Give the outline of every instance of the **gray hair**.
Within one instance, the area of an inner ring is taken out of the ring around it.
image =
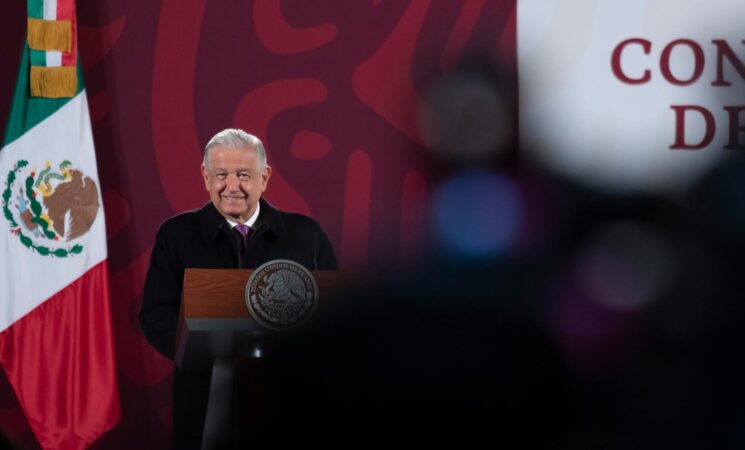
[[[219,132],[213,136],[205,146],[203,163],[205,167],[209,168],[208,161],[209,152],[213,147],[222,146],[233,148],[248,148],[253,149],[256,153],[260,170],[266,169],[267,161],[265,149],[260,139],[240,129],[235,129],[229,128]]]

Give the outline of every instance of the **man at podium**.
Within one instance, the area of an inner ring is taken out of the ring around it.
[[[226,129],[216,134],[206,145],[201,172],[211,200],[201,208],[182,213],[164,221],[157,232],[145,284],[140,319],[141,327],[150,344],[168,358],[174,359],[176,330],[185,268],[235,268],[253,269],[272,259],[288,259],[299,263],[311,270],[337,270],[336,259],[328,238],[317,222],[306,216],[280,211],[260,197],[267,187],[272,171],[268,165],[264,146],[258,138],[239,129]],[[174,448],[199,448],[209,392],[210,372],[177,369],[174,378]]]

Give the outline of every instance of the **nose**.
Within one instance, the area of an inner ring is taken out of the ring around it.
[[[237,189],[240,184],[239,181],[238,177],[236,173],[229,173],[226,178],[226,184],[228,188],[233,189]]]

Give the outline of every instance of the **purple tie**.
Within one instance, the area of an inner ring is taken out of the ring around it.
[[[234,228],[243,238],[244,242],[245,242],[247,238],[250,231],[250,227],[248,225],[244,224],[237,224]]]

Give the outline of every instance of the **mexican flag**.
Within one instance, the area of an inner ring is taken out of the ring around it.
[[[120,413],[110,307],[105,224],[88,108],[77,52],[74,0],[28,0],[28,34],[0,157],[0,363],[41,446],[46,449],[77,449],[86,447],[118,422]]]

